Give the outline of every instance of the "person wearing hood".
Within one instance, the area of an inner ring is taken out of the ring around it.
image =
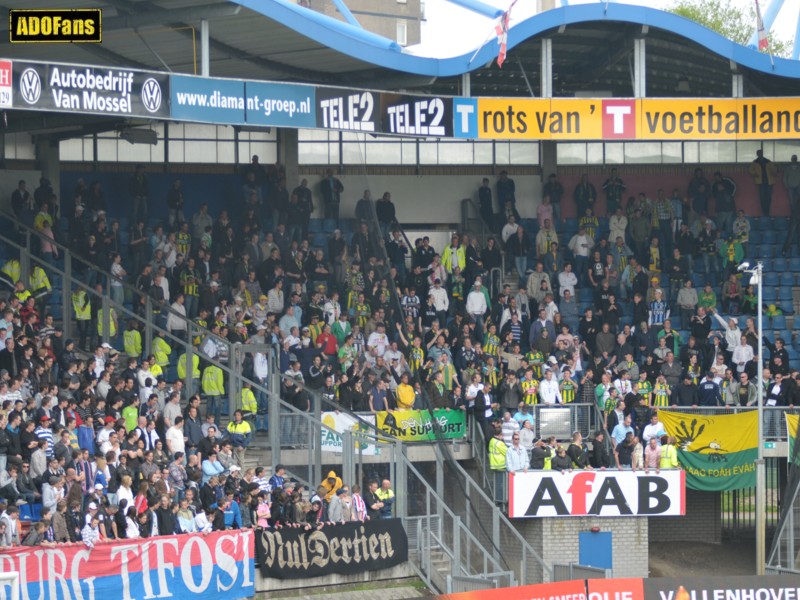
[[[342,488],[343,484],[342,480],[332,469],[328,474],[326,479],[320,484],[320,487],[324,488],[326,492],[324,498],[325,502],[329,504],[338,489]]]

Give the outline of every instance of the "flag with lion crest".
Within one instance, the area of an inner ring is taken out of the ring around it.
[[[675,438],[678,450],[678,460],[686,472],[686,484],[688,488],[705,491],[724,491],[756,486],[756,474],[758,414],[754,410],[735,414],[713,415],[690,414],[661,410],[658,416],[667,433]]]

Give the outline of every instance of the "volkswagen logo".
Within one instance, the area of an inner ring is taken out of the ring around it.
[[[39,100],[41,96],[41,81],[38,72],[32,68],[28,68],[21,74],[19,85],[21,95],[24,101],[29,104],[36,104]]]
[[[143,105],[149,112],[154,113],[158,111],[161,105],[162,99],[162,93],[159,83],[153,78],[149,78],[143,83],[141,93],[141,100]]]

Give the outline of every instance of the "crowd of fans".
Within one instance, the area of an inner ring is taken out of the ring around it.
[[[45,179],[32,195],[22,181],[11,197],[16,218],[42,233],[38,253],[50,264],[59,264],[58,240],[83,257],[85,281],[99,291],[96,298],[79,289],[67,292],[78,335],[66,341],[50,310],[48,270],[36,267],[22,280],[19,261],[11,258],[1,270],[10,294],[0,305],[0,496],[8,502],[0,524],[26,503],[42,502],[51,517],[68,514],[73,529],[103,514],[104,527],[147,536],[160,521],[169,533],[188,510],[205,514],[213,527],[228,519],[232,497],[249,508],[260,499],[259,471],[242,471],[244,450],[255,432],[280,425],[283,443],[304,445],[308,434],[301,420],[268,418],[267,394],[245,385],[230,423],[220,427],[226,396],[223,372],[213,362],[226,364],[234,343],[272,344],[279,349],[282,399],[299,411],[310,412],[314,403],[358,412],[418,408],[468,411],[492,440],[495,422],[532,423],[531,405],[589,403],[602,410],[609,434],[625,420],[640,437],[653,412],[664,406],[754,405],[756,362],[765,360],[765,398],[769,407],[795,404],[798,372],[790,370],[784,339],[767,340],[770,358],[757,356],[757,334],[751,318],[742,331],[733,315],[755,311],[754,294],[736,270],[746,253],[751,223],[735,203],[736,185],[718,172],[709,182],[700,168],[686,186],[651,199],[644,191],[623,201],[627,187],[614,169],[602,187],[610,215],[606,225],[595,213],[598,192],[585,176],[570,195],[580,215],[574,234],[560,209],[569,198],[555,173],[548,178],[536,214],[535,235],[521,224],[514,181],[503,171],[493,189],[486,178],[478,191],[482,216],[497,233],[483,242],[469,233],[454,235],[446,248],[434,249],[427,236],[410,243],[397,221],[390,192],[374,202],[367,190],[356,204],[354,225],[339,214],[344,185],[329,169],[312,190],[305,178],[289,192],[281,165],[263,167],[256,157],[243,171],[241,197],[214,216],[204,203],[189,215],[179,178],[167,190],[151,191],[145,169],[138,166],[128,184],[130,232],[122,236],[120,222],[110,216],[103,186],[81,180],[63,206],[68,226],[61,227],[54,193]],[[162,333],[145,349],[140,332],[146,297],[152,300],[154,319],[174,338],[195,344],[193,372],[202,396],[183,387],[187,366]],[[129,306],[137,315],[122,328],[113,309],[105,316],[99,299],[107,282],[115,304]],[[322,245],[309,235],[315,197],[322,202],[329,234]],[[265,355],[254,353],[244,366],[245,376],[260,385],[270,376]],[[521,285],[493,285],[497,272],[514,270]],[[704,264],[705,286],[697,291],[692,284],[697,265]],[[149,228],[154,213],[167,217]],[[675,323],[689,334],[684,344]]]

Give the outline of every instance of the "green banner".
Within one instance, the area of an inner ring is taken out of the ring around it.
[[[379,430],[386,435],[405,441],[434,441],[438,439],[463,439],[466,435],[466,416],[463,410],[435,409],[432,414],[427,410],[405,410],[376,412],[376,423]]]
[[[659,419],[678,448],[678,459],[686,473],[686,487],[703,491],[724,491],[756,486],[757,432],[758,423],[756,411],[722,415],[699,415],[662,410],[659,414]]]

